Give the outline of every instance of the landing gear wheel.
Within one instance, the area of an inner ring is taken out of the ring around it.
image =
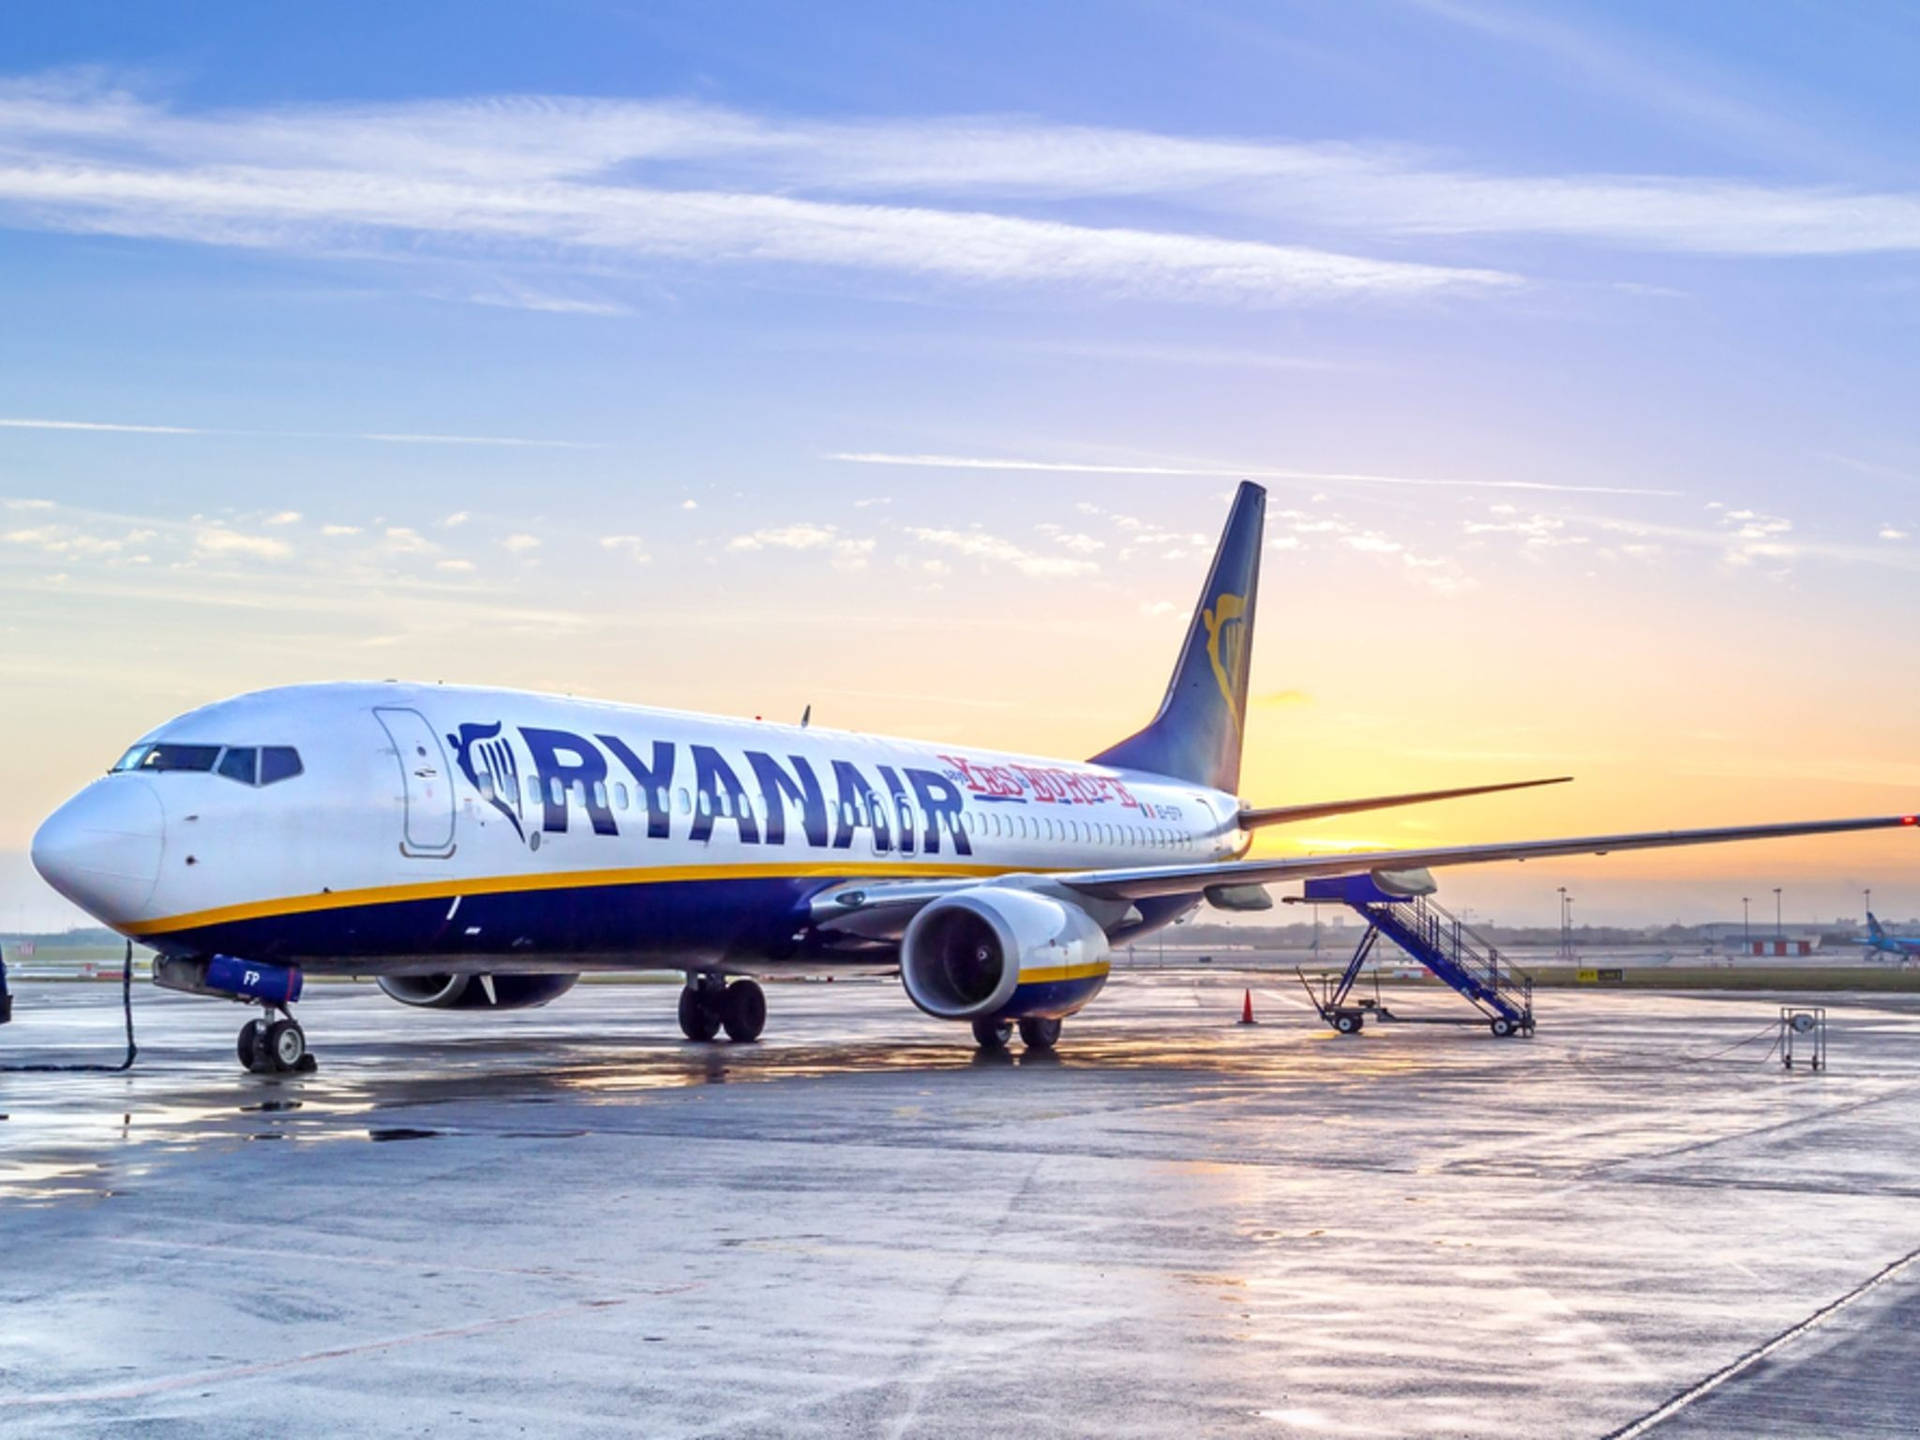
[[[1512,1036],[1516,1030],[1515,1022],[1504,1016],[1498,1016],[1490,1021],[1490,1030],[1495,1037],[1505,1038]]]
[[[721,1021],[729,1038],[736,1042],[751,1042],[757,1040],[763,1031],[767,1010],[763,987],[751,980],[740,980],[729,984],[723,993],[721,1004]]]
[[[1059,1018],[1030,1017],[1019,1020],[1018,1026],[1023,1045],[1030,1050],[1051,1050],[1057,1044],[1063,1023]]]
[[[1013,1023],[1006,1021],[975,1020],[972,1024],[972,1033],[980,1049],[984,1051],[1002,1051],[1007,1048],[1013,1031]]]
[[[256,1019],[246,1023],[239,1031],[236,1043],[236,1054],[242,1068],[250,1072],[255,1071],[257,1062],[264,1052],[263,1034],[265,1027],[261,1021]]]
[[[1333,1024],[1338,1033],[1350,1035],[1359,1033],[1363,1027],[1363,1022],[1360,1016],[1351,1014],[1340,1014],[1335,1017]]]
[[[720,1029],[721,1016],[702,988],[687,984],[682,990],[678,1006],[678,1020],[686,1039],[703,1042],[713,1040]]]
[[[298,1069],[306,1055],[306,1043],[303,1030],[298,1023],[290,1019],[282,1019],[266,1027],[264,1038],[264,1056],[271,1070],[277,1072],[289,1072]]]

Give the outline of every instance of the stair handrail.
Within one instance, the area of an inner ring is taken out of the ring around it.
[[[1530,994],[1531,976],[1508,965],[1501,965],[1497,946],[1487,937],[1426,896],[1412,896],[1407,901],[1373,906],[1399,920],[1393,912],[1403,907],[1411,911],[1412,925],[1402,925],[1492,994]]]

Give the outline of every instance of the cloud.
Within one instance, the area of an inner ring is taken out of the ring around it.
[[[693,511],[699,508],[698,502],[693,499],[689,498],[682,501],[680,508],[685,511]]]
[[[194,533],[194,552],[204,556],[225,558],[230,557],[272,560],[285,558],[292,553],[292,546],[279,538],[246,534],[221,526],[206,526]]]
[[[328,537],[342,537],[355,535],[361,533],[361,527],[352,525],[330,523],[322,526],[321,531],[322,535]]]
[[[1500,489],[1562,493],[1671,497],[1680,493],[1672,490],[1635,487],[1574,485],[1543,481],[1462,479],[1341,472],[1326,472],[1254,467],[1188,466],[1111,464],[1031,459],[878,452],[832,452],[823,456],[826,460],[865,465],[992,471],[1300,481],[1314,483],[1349,483],[1424,488]],[[1088,513],[1101,513],[1097,507],[1084,507]]]
[[[1899,541],[1908,538],[1908,532],[1890,524],[1884,524],[1879,529],[1877,533],[1878,538],[1885,541]]]
[[[1766,182],[1720,175],[1495,172],[1412,146],[1168,134],[981,115],[811,121],[677,102],[546,96],[190,111],[70,78],[43,77],[0,84],[0,219],[17,226],[345,256],[537,262],[545,275],[571,259],[595,276],[672,266],[801,267],[944,285],[1053,288],[1113,297],[1255,306],[1518,293],[1525,281],[1503,270],[1405,259],[1410,244],[1462,236],[1526,236],[1633,250],[1752,256],[1847,255],[1920,251],[1920,194],[1896,189]],[[1813,153],[1817,127],[1785,125],[1780,104],[1728,102],[1717,83],[1672,82],[1667,59],[1634,57],[1553,21],[1449,0],[1430,0],[1447,17],[1545,52],[1577,74],[1708,127]],[[480,303],[583,314],[619,313],[618,303],[505,278],[469,296]],[[366,436],[409,443],[527,443],[513,437]],[[1132,198],[1156,228],[1112,224],[1113,201]]]
[[[442,528],[457,528],[468,523],[471,518],[470,512],[464,511],[458,511],[445,516],[439,523]]]
[[[1042,164],[1053,194],[1104,145],[1140,150],[1139,138],[1080,131],[996,139],[996,127],[969,121],[951,127],[774,125],[739,113],[683,105],[548,97],[186,114],[127,95],[37,81],[0,91],[0,209],[17,226],[312,253],[492,255],[550,260],[557,250],[596,263],[822,267],[992,287],[1048,284],[1107,295],[1253,305],[1512,290],[1519,278],[1492,270],[1377,258],[1255,238],[1077,222],[980,209],[969,200],[1012,161],[1014,188],[1032,187],[1037,149],[1061,150],[1064,164]],[[1211,177],[1229,169],[1209,150],[1145,136],[1147,148],[1171,146]],[[880,198],[928,190],[960,203],[938,206]],[[952,158],[943,177],[914,154],[923,144]],[[1194,183],[1160,165],[1153,168],[1177,186]]]
[[[609,535],[601,539],[599,544],[604,549],[626,553],[635,563],[643,564],[649,563],[653,557],[647,552],[643,538],[636,535]]]
[[[357,441],[417,445],[494,446],[524,448],[588,449],[598,447],[584,442],[504,436],[418,433],[276,431],[226,427],[210,427],[12,417],[0,419],[0,429],[197,437],[245,437],[303,441]],[[4,145],[0,145],[0,193],[4,190]],[[0,105],[0,116],[4,116],[4,105]]]
[[[458,558],[439,560],[436,564],[436,569],[444,572],[461,574],[472,573],[476,568],[475,564],[470,560]]]
[[[302,518],[301,512],[290,510],[286,510],[267,517],[263,523],[273,526],[283,526],[298,523]]]
[[[525,533],[515,533],[509,535],[499,542],[503,548],[516,555],[526,555],[542,546],[541,538]]]
[[[278,438],[344,438],[386,443],[414,445],[487,446],[515,448],[585,449],[597,448],[584,442],[503,436],[420,433],[384,433],[370,432],[344,436],[313,436],[285,435]]]
[[[471,303],[490,307],[523,310],[532,312],[601,317],[617,317],[628,316],[634,313],[631,307],[612,301],[551,294],[515,284],[503,283],[494,289],[472,293],[465,297]]]
[[[908,532],[921,543],[953,551],[964,557],[981,561],[990,565],[1003,565],[1034,578],[1068,578],[1096,574],[1100,567],[1092,561],[1032,553],[1006,539],[977,530],[957,531],[947,529],[913,528]]]
[[[440,553],[441,547],[423,536],[412,527],[394,526],[385,528],[381,545],[383,551],[393,555],[428,555]]]
[[[795,551],[826,551],[836,569],[857,570],[865,568],[876,546],[874,539],[845,537],[833,526],[803,522],[782,527],[770,527],[734,537],[727,542],[727,549],[736,552],[748,552],[772,549]]]
[[[1295,689],[1288,689],[1262,694],[1254,697],[1254,705],[1277,708],[1306,706],[1312,703],[1312,696],[1307,692]]]
[[[734,537],[728,541],[727,549],[735,551],[751,551],[772,548],[794,550],[820,549],[833,543],[836,535],[835,527],[802,523],[781,527],[770,527]]]

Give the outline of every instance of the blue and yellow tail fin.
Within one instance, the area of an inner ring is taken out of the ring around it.
[[[1093,762],[1163,775],[1230,792],[1237,791],[1246,709],[1266,497],[1264,488],[1244,481],[1238,490],[1182,650],[1160,710],[1150,725],[1092,758]]]

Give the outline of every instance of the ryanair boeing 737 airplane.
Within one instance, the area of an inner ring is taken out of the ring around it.
[[[1103,988],[1112,946],[1170,924],[1206,900],[1229,909],[1264,904],[1259,886],[1318,877],[1368,874],[1396,894],[1430,893],[1429,867],[1914,825],[1910,815],[1280,859],[1243,858],[1257,827],[1515,787],[1498,785],[1261,809],[1237,795],[1264,514],[1264,490],[1241,485],[1159,713],[1144,729],[1086,761],[1065,761],[502,690],[388,683],[295,686],[252,693],[197,709],[152,730],[45,822],[31,843],[34,866],[57,890],[116,931],[155,946],[158,984],[263,1006],[238,1039],[240,1062],[261,1072],[312,1064],[291,1009],[307,973],[372,976],[405,1005],[481,1010],[539,1006],[564,993],[584,970],[683,970],[678,1022],[689,1040],[756,1039],[767,1011],[757,976],[859,970],[899,973],[908,999],[928,1015],[969,1025],[981,1047],[1054,1045],[1062,1022]]]

